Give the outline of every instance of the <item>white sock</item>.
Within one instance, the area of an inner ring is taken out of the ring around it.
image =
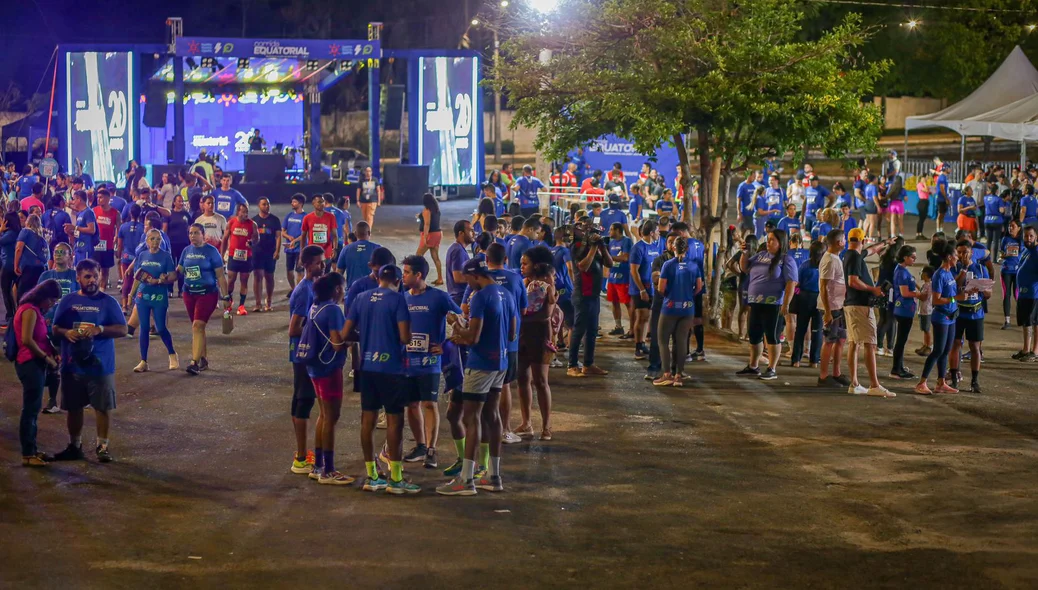
[[[80,435],[75,437],[71,439],[70,443],[74,446],[78,448],[82,446],[82,436]]]
[[[491,477],[496,476],[500,476],[500,464],[501,456],[490,456],[490,463],[488,467],[489,474]]]
[[[474,474],[476,463],[475,461],[467,459],[463,459],[463,466],[461,474],[463,481],[469,481],[474,478]]]

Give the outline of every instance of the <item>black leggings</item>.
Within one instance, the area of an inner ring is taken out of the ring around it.
[[[17,307],[13,292],[14,288],[17,283],[18,277],[13,270],[3,269],[0,273],[0,289],[2,289],[2,295],[6,316],[6,322],[10,323],[13,319]]]
[[[896,373],[905,370],[903,361],[905,347],[913,326],[914,317],[893,316],[896,323],[896,337],[893,352],[893,363],[891,372]]]
[[[1000,224],[996,225],[984,225],[985,231],[988,239],[989,249],[993,262],[998,258],[998,254],[1001,247],[1001,243],[1003,235],[1003,226]]]
[[[939,379],[944,379],[946,375],[947,371],[948,356],[951,350],[954,339],[956,325],[954,323],[950,324],[939,324],[933,321],[932,325],[933,337],[933,349],[925,361],[922,375],[922,379],[926,380],[936,364]],[[935,309],[934,314],[942,313]]]
[[[1017,273],[1007,273],[1003,272],[1001,275],[1003,291],[1003,310],[1005,318],[1010,316],[1011,302],[1015,297],[1017,286]]]
[[[916,234],[923,234],[924,225],[929,213],[929,201],[925,199],[920,199],[917,203],[917,213]]]
[[[879,324],[877,334],[877,344],[878,348],[882,349],[885,341],[888,349],[892,347],[894,342],[894,316],[893,311],[888,307],[884,307],[879,310]]]
[[[796,326],[794,341],[792,347],[792,363],[799,363],[803,355],[805,337],[810,326],[811,340],[809,352],[809,363],[816,363],[820,362],[820,353],[823,339],[822,328],[822,310],[818,309],[817,304],[818,293],[802,291],[797,295],[795,302]]]

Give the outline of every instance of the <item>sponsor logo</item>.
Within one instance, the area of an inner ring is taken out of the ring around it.
[[[282,45],[277,41],[258,41],[254,43],[253,50],[254,55],[261,56],[271,56],[276,57],[280,56],[289,57],[298,57],[309,58],[309,48],[304,46]]]

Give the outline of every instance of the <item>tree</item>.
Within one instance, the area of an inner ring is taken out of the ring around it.
[[[883,126],[879,108],[861,101],[888,64],[855,62],[851,56],[872,32],[852,13],[831,29],[813,39],[799,39],[803,17],[794,0],[563,0],[561,9],[546,20],[521,11],[505,22],[513,36],[503,46],[503,59],[496,65],[491,83],[507,90],[516,113],[513,124],[537,127],[536,147],[554,160],[608,132],[632,139],[640,152],[651,153],[667,142],[677,147],[685,196],[684,219],[700,227],[709,240],[720,220],[716,187],[710,182],[716,157],[726,175],[761,161],[767,150],[792,151],[800,160],[809,148],[840,156],[850,151],[872,151]],[[692,221],[690,155],[698,156],[700,175],[700,220]],[[691,133],[691,154],[682,140],[682,133]]]

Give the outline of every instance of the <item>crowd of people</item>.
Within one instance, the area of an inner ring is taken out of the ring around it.
[[[608,173],[602,193],[597,170],[582,193],[596,197],[559,215],[543,215],[539,195],[548,188],[527,167],[515,178],[508,167],[491,174],[472,217],[454,222],[446,256],[440,260],[443,229],[438,201],[426,194],[418,216],[418,251],[402,260],[372,239],[373,206],[353,225],[347,199],[296,194],[284,219],[271,215],[269,201],[260,200],[256,216],[229,176],[194,168],[181,172],[171,196],[133,180],[121,196],[106,183],[87,189],[83,178],[72,178],[65,192],[16,177],[9,184],[27,196],[9,200],[0,230],[4,298],[25,395],[22,422],[23,463],[32,466],[81,457],[82,410],[89,405],[98,417],[97,457],[110,461],[108,415],[115,407],[113,338],[140,332],[140,359],[134,372],[148,372],[149,334],[158,335],[167,350],[170,371],[180,367],[167,320],[170,299],[182,298],[191,322],[192,350],[187,372],[195,376],[207,369],[206,324],[222,303],[224,318],[247,315],[248,282],[253,279],[256,313],[271,311],[277,262],[284,253],[289,288],[289,360],[293,366],[292,425],[296,443],[290,470],[326,485],[350,485],[355,479],[335,467],[335,431],[347,382],[360,395],[363,490],[413,494],[421,489],[403,477],[404,462],[439,468],[440,393],[450,397],[445,417],[457,455],[442,472],[451,479],[435,491],[448,496],[502,490],[502,446],[534,438],[553,440],[550,368],[564,368],[568,378],[585,379],[608,375],[596,362],[596,344],[607,336],[627,343],[654,387],[682,387],[690,380],[689,364],[706,361],[704,321],[708,249],[700,230],[681,220],[682,204],[649,164],[629,186],[619,168]],[[932,192],[920,191],[918,234],[928,218],[956,205],[960,228],[955,234],[933,233],[925,267],[916,275],[917,250],[901,236],[907,192],[893,152],[879,175],[860,170],[850,192],[838,182],[828,189],[807,165],[785,184],[776,171],[764,183],[756,170],[737,188],[738,215],[717,258],[722,324],[749,341],[748,361],[739,376],[776,380],[781,364],[818,370],[818,386],[878,397],[895,397],[881,382],[876,357],[891,356],[890,379],[914,381],[917,394],[957,393],[963,360],[970,363],[970,390],[979,394],[985,318],[999,264],[1005,329],[1010,327],[1013,300],[1024,337],[1020,361],[1038,360],[1038,241],[1033,169],[1014,171],[1008,195],[999,190],[1005,177],[996,169],[975,171],[969,182],[985,193],[983,214],[969,194],[952,201],[944,166],[935,161]],[[56,410],[59,383],[68,420],[70,446],[53,457],[35,448],[36,414]],[[924,336],[920,374],[910,371],[904,350],[916,323]],[[550,180],[553,187],[575,187],[577,162]],[[612,331],[600,328],[602,298],[611,306]],[[378,451],[373,432],[386,428],[386,442]],[[404,427],[410,430],[416,446],[404,452]],[[518,390],[519,415],[513,418],[513,390]],[[120,301],[104,293],[113,281]],[[857,371],[863,356],[868,380]],[[984,225],[967,223],[978,214]]]

